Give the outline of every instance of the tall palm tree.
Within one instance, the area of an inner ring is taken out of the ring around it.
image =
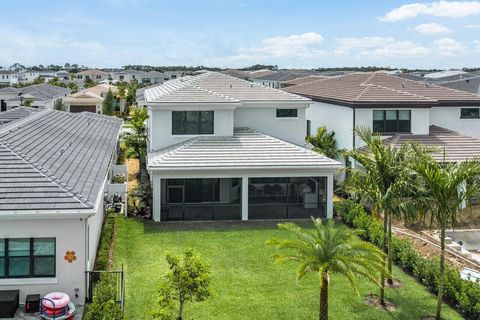
[[[297,278],[301,279],[309,272],[316,272],[320,280],[320,301],[319,320],[328,320],[328,302],[329,276],[333,274],[338,274],[347,278],[356,294],[359,294],[357,282],[357,276],[362,276],[379,285],[377,274],[385,271],[383,265],[383,252],[373,245],[362,241],[358,237],[359,231],[354,231],[343,225],[335,226],[332,219],[323,224],[321,219],[312,219],[316,230],[312,232],[305,230],[293,223],[283,223],[278,225],[280,229],[289,231],[294,235],[295,239],[272,239],[268,243],[276,245],[278,249],[286,249],[287,253],[274,255],[274,260],[278,263],[288,261],[298,262]]]
[[[468,202],[472,196],[478,193],[479,189],[479,184],[477,180],[480,175],[480,158],[477,158],[462,162],[456,163],[440,163],[436,161],[431,157],[420,155],[422,161],[414,162],[411,167],[417,175],[420,188],[420,194],[416,198],[416,204],[415,209],[422,213],[429,212],[440,229],[440,248],[441,252],[439,266],[440,272],[438,282],[438,293],[437,300],[436,319],[440,320],[444,285],[445,269],[445,234],[446,228],[455,226],[459,214],[462,210],[463,204]]]
[[[344,184],[344,188],[351,196],[360,197],[362,201],[373,205],[374,212],[383,217],[383,249],[386,256],[385,264],[388,264],[388,269],[390,276],[392,273],[392,257],[390,248],[392,239],[392,217],[394,213],[399,212],[398,206],[405,194],[409,193],[412,185],[412,179],[411,172],[408,168],[408,164],[413,157],[413,153],[408,145],[403,145],[400,147],[396,147],[384,144],[380,136],[373,134],[369,128],[359,127],[355,129],[358,136],[365,144],[365,148],[348,151],[344,153],[346,157],[354,159],[356,164],[356,168],[346,168],[347,174],[347,178]],[[385,276],[381,275],[380,302],[384,304],[384,298]],[[391,275],[387,282],[394,283]]]

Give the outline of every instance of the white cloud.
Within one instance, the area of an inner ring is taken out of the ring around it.
[[[285,58],[306,59],[323,53],[319,46],[323,43],[324,39],[322,35],[314,32],[308,32],[300,35],[281,36],[264,39],[260,46],[240,49],[240,53],[231,57],[230,60],[237,61],[243,61],[247,60],[254,61],[267,61],[276,58]]]
[[[470,25],[466,25],[465,28],[466,29],[472,30],[476,30],[480,29],[480,24],[468,24]]]
[[[437,54],[441,56],[455,56],[463,53],[467,47],[460,42],[450,38],[441,38],[443,39],[439,39],[432,42],[432,46],[436,53]]]
[[[414,30],[419,33],[423,35],[434,35],[439,34],[448,33],[452,32],[452,30],[445,26],[437,23],[427,23],[425,24],[421,24],[415,27]]]
[[[350,37],[336,39],[339,46],[334,49],[333,54],[338,55],[369,56],[382,57],[395,57],[422,56],[429,53],[429,49],[416,43],[409,41],[401,41],[397,40],[392,37],[362,37],[360,38]]]
[[[394,22],[417,17],[423,15],[428,15],[440,17],[463,17],[480,14],[480,1],[436,1],[429,3],[416,3],[406,4],[392,10],[384,15],[380,20],[390,22]]]

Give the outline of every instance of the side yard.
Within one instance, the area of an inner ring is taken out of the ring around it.
[[[117,228],[116,247],[114,258],[117,267],[123,263],[126,271],[126,296],[125,319],[148,318],[148,314],[156,307],[157,295],[157,285],[162,274],[166,271],[165,251],[182,253],[185,247],[190,246],[211,262],[212,269],[214,297],[204,302],[187,306],[185,319],[316,319],[318,314],[319,294],[315,276],[311,275],[300,281],[295,280],[294,266],[289,264],[274,265],[271,256],[276,250],[264,243],[274,237],[286,237],[285,233],[277,230],[275,223],[228,223],[156,224],[138,219],[117,217],[116,224]],[[371,308],[364,303],[365,296],[371,293],[378,294],[378,288],[367,282],[361,282],[361,297],[356,296],[345,279],[333,277],[331,281],[330,302],[331,319],[419,319],[424,316],[434,314],[436,298],[412,278],[396,268],[395,273],[404,285],[399,289],[387,289],[387,298],[394,301],[398,307],[396,311],[389,313]],[[463,319],[454,311],[445,305],[443,315],[445,319]]]

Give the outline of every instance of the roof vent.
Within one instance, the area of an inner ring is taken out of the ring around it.
[[[65,151],[65,148],[61,148],[59,152],[60,156],[61,154],[62,156]]]
[[[405,84],[403,82],[401,85],[402,88],[405,88]]]
[[[426,88],[429,88],[429,84],[427,82],[425,85]]]
[[[230,90],[232,88],[232,84],[230,84]]]
[[[251,88],[253,88],[253,82],[251,85]]]

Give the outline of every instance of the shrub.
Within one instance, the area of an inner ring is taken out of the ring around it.
[[[108,268],[109,256],[109,252],[113,236],[114,224],[114,215],[110,214],[106,216],[103,224],[102,231],[100,238],[99,244],[98,245],[96,258],[95,263],[95,270],[105,270]]]
[[[431,292],[436,293],[437,289],[439,269],[438,259],[431,259],[425,258],[418,253],[414,247],[411,241],[394,237],[392,239],[392,256],[394,260],[402,269],[416,277],[418,281],[425,285]],[[469,319],[480,319],[480,284],[461,279],[459,271],[455,268],[446,265],[444,298],[460,312]],[[346,224],[354,228],[365,230],[364,239],[369,241],[381,247],[383,241],[382,222],[378,219],[373,218],[362,206],[351,200],[343,200],[336,203],[334,208],[337,215],[341,217]]]
[[[116,289],[114,281],[112,277],[105,273],[100,279],[95,288],[95,290],[92,303],[87,307],[82,319],[86,320],[119,320],[123,319],[121,310],[116,301]]]

